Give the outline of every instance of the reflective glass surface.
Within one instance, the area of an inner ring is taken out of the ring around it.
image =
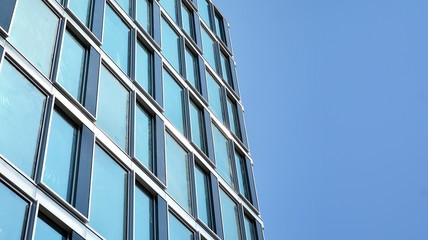
[[[227,98],[227,105],[229,121],[230,129],[237,137],[241,138],[239,121],[238,118],[237,112],[237,108],[235,102],[228,97]]]
[[[223,20],[218,14],[215,14],[215,23],[216,35],[224,42],[226,42],[225,39],[224,27]]]
[[[130,0],[116,0],[123,9],[124,11],[125,9],[125,12],[129,14],[130,12]]]
[[[203,21],[204,21],[209,27],[211,23],[210,18],[210,6],[207,0],[201,0],[198,2],[199,8],[199,13]]]
[[[230,66],[229,59],[225,54],[221,52],[221,56],[220,60],[222,72],[222,76],[225,81],[231,86],[233,87],[233,82],[231,76],[231,71]]]
[[[198,218],[202,220],[205,224],[211,228],[212,228],[212,217],[211,198],[211,194],[209,184],[209,179],[207,175],[200,167],[196,166],[195,169],[196,194],[197,199],[198,213]]]
[[[83,85],[84,80],[85,76],[85,67],[86,49],[82,46],[78,40],[67,31],[66,30],[64,37],[61,56],[59,64],[59,68],[58,73],[57,80],[73,97],[79,101],[82,99]]]
[[[127,74],[129,74],[129,63],[130,29],[126,25],[111,7],[107,4],[106,6],[104,23],[103,40],[102,47],[105,51],[116,64]]]
[[[164,56],[173,67],[179,72],[180,70],[180,62],[179,37],[178,35],[166,21],[166,20],[162,18],[162,44],[161,42],[162,48],[162,53]]]
[[[193,16],[191,12],[186,6],[182,4],[181,6],[182,12],[181,10],[182,16],[182,21],[183,29],[187,32],[190,37],[194,39],[194,29]]]
[[[172,18],[176,23],[178,19],[177,15],[176,6],[176,0],[161,0],[159,1],[162,6],[166,11],[171,18]]]
[[[236,203],[222,190],[220,190],[220,196],[221,208],[223,224],[224,240],[234,240],[241,239],[241,234],[239,226],[239,222],[238,207]]]
[[[239,188],[240,193],[245,196],[248,200],[251,200],[249,188],[249,181],[247,172],[246,161],[244,157],[239,154],[240,153],[235,152],[235,163],[237,171],[237,176]]]
[[[189,212],[191,212],[191,193],[189,165],[189,161],[187,157],[187,152],[168,134],[166,134],[166,151],[167,173],[167,192],[185,209]]]
[[[150,114],[148,114],[144,108],[137,104],[136,115],[136,137],[135,150],[137,159],[145,166],[149,169],[153,171],[153,133],[152,118]]]
[[[169,221],[169,230],[168,239],[171,240],[193,240],[193,233],[180,221],[172,214],[170,212],[168,217]]]
[[[167,118],[171,121],[180,132],[184,134],[184,125],[183,94],[183,90],[180,86],[164,68],[163,74],[164,84],[164,109],[165,109],[164,113]]]
[[[11,239],[23,239],[24,229],[25,231],[25,223],[26,215],[28,207],[28,203],[7,187],[2,183],[0,182],[0,231],[0,239],[8,240]]]
[[[154,240],[154,203],[152,198],[146,191],[141,188],[137,186],[135,189],[135,240]]]
[[[152,93],[152,55],[146,48],[143,44],[139,43],[137,44],[136,65],[136,79],[139,84],[150,94]]]
[[[216,58],[216,52],[215,45],[213,40],[204,28],[201,28],[201,33],[203,50],[203,54],[208,63],[212,66],[211,67],[217,71]]]
[[[226,182],[232,186],[233,186],[233,181],[232,168],[231,163],[229,159],[228,148],[228,141],[215,125],[212,125],[213,134],[214,146],[215,158],[217,166],[217,170],[222,177]]]
[[[148,0],[137,0],[137,10],[136,12],[137,16],[137,20],[144,29],[151,35],[152,33],[152,17],[151,2]]]
[[[220,121],[224,122],[222,107],[222,90],[220,86],[217,82],[211,75],[208,71],[206,75],[207,81],[208,97],[209,103],[209,107]]]
[[[52,226],[47,223],[48,222],[43,219],[45,218],[38,217],[36,225],[36,229],[34,237],[34,240],[66,240],[66,238],[59,230],[57,226]]]
[[[254,222],[245,215],[244,220],[245,229],[246,235],[246,239],[249,240],[257,240],[255,228]]]
[[[77,141],[78,132],[76,126],[57,111],[55,111],[52,117],[49,135],[48,145],[45,162],[43,176],[43,182],[45,183],[60,196],[71,203],[71,198],[73,182],[75,161],[76,157]]]
[[[190,113],[190,120],[192,141],[203,151],[205,152],[205,136],[204,132],[203,115],[201,109],[195,105],[193,101],[190,101],[190,109],[189,107]]]
[[[119,145],[123,150],[127,151],[128,141],[128,117],[129,95],[128,90],[120,84],[118,80],[103,66],[102,66],[101,70],[99,88],[97,115],[97,123],[115,143]]]
[[[13,23],[10,34],[9,41],[33,64],[46,76],[49,78],[52,64],[52,59],[54,52],[59,20],[57,16],[49,9],[43,1],[37,0],[27,0],[23,1],[17,1]]]
[[[198,65],[198,61],[196,56],[191,52],[187,49],[186,50],[185,54],[186,68],[187,79],[199,92],[200,90],[200,85]]]
[[[91,17],[91,4],[92,0],[69,0],[68,5],[68,6],[79,19],[87,26],[89,26],[90,21]]]
[[[103,150],[98,146],[96,146],[94,156],[92,183],[91,195],[90,224],[92,227],[106,239],[125,239],[126,231],[126,171],[122,168]]]
[[[44,106],[46,97],[32,84],[13,66],[7,61],[3,61],[0,73],[0,153],[26,174],[31,177],[37,152]]]

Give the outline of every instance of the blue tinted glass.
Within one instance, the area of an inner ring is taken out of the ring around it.
[[[192,14],[186,6],[182,4],[182,20],[183,28],[188,34],[188,35],[194,39],[194,29],[193,16]]]
[[[43,1],[37,0],[26,0],[17,2],[14,19],[9,39],[12,44],[17,47],[19,51],[46,76],[50,76],[50,72],[51,68],[55,45],[59,19],[46,5]]]
[[[203,151],[205,151],[205,138],[203,124],[203,118],[201,110],[191,101],[190,104],[190,113],[191,131],[192,141]]]
[[[137,103],[136,118],[136,137],[135,150],[137,159],[145,166],[149,169],[153,171],[153,134],[152,117]]]
[[[162,53],[171,65],[178,71],[180,71],[180,62],[179,37],[177,34],[166,21],[166,20],[162,18]]]
[[[203,21],[209,26],[211,25],[210,16],[210,6],[207,0],[202,0],[200,1],[199,2],[199,13]]]
[[[163,70],[164,88],[164,110],[165,108],[164,114],[174,125],[181,133],[184,133],[184,126],[183,103],[183,98],[182,94],[183,90],[168,72],[169,71]]]
[[[206,76],[207,80],[208,95],[209,105],[210,109],[213,111],[216,116],[220,121],[224,122],[222,107],[222,90],[220,86],[214,79],[211,75],[211,74],[207,72]]]
[[[129,93],[109,71],[103,66],[101,69],[98,100],[97,119],[97,123],[107,134],[110,138],[124,150],[127,151],[128,141],[128,115],[129,97]]]
[[[176,218],[173,214],[169,213],[169,230],[168,239],[171,240],[193,240],[193,232],[192,232],[181,222]]]
[[[0,153],[26,174],[32,176],[33,169],[36,156],[40,132],[41,122],[43,118],[43,111],[46,97],[35,87],[18,71],[8,61],[4,61],[0,74]]]
[[[222,75],[223,79],[231,86],[233,87],[233,82],[231,77],[231,73],[229,61],[228,57],[222,53],[221,52],[220,64],[221,62]]]
[[[216,13],[215,15],[215,25],[216,35],[224,42],[225,42],[225,38],[224,29],[223,19],[219,16]]]
[[[245,158],[236,152],[235,153],[235,163],[237,170],[237,176],[239,188],[240,193],[244,195],[248,200],[251,200],[250,195],[250,193],[248,183],[248,177],[247,173],[246,162]]]
[[[36,227],[35,235],[34,236],[34,240],[66,240],[66,237],[62,236],[64,235],[57,230],[56,229],[57,227],[50,226],[44,219],[39,217],[37,220]]]
[[[91,17],[91,4],[92,0],[69,0],[69,4],[68,2],[69,7],[73,12],[82,22],[86,24],[86,26],[89,26],[90,21]]]
[[[178,18],[177,19],[176,4],[176,0],[160,0],[160,2],[162,6],[174,21],[177,22]]]
[[[121,7],[125,10],[125,12],[129,14],[130,12],[130,0],[116,0],[116,2],[118,2]]]
[[[166,150],[167,172],[167,192],[185,209],[189,212],[191,212],[190,182],[189,163],[187,156],[187,152],[167,133],[166,140]]]
[[[150,240],[154,239],[154,205],[152,197],[144,190],[139,187],[136,187],[135,194],[135,240]]]
[[[85,61],[86,49],[67,31],[65,32],[63,44],[58,73],[57,80],[75,99],[80,100],[82,99],[83,84],[85,75]]]
[[[106,239],[125,239],[126,223],[126,171],[118,165],[113,159],[98,146],[96,146],[94,156],[91,196],[90,223],[94,228],[98,232]]]
[[[152,60],[151,53],[140,43],[137,44],[136,66],[136,79],[139,84],[149,93],[151,94],[152,92]]]
[[[11,239],[23,239],[23,235],[25,228],[25,222],[26,214],[28,207],[28,203],[21,198],[12,191],[7,187],[0,182],[0,231],[0,239],[8,240]]]
[[[234,134],[240,138],[241,137],[240,130],[239,122],[237,114],[237,108],[234,102],[228,97],[227,98],[227,105],[229,120],[230,129]]]
[[[127,74],[129,73],[129,56],[130,30],[112,8],[107,4],[105,12],[104,29],[103,38],[103,42],[102,47],[105,51],[116,64]]]
[[[59,112],[55,111],[53,114],[51,124],[49,135],[49,139],[43,175],[43,182],[45,183],[60,196],[64,199],[70,202],[71,198],[73,179],[73,175],[76,155],[77,135],[78,133],[75,125],[63,117]]]
[[[212,125],[213,134],[214,146],[215,157],[217,165],[217,170],[222,177],[226,182],[232,186],[233,186],[233,179],[231,163],[229,159],[228,148],[228,141],[215,125]]]
[[[197,198],[198,213],[198,216],[205,224],[211,228],[212,226],[212,216],[211,201],[211,197],[209,185],[209,179],[205,172],[202,170],[197,166],[195,168],[196,196]]]
[[[137,20],[146,31],[151,35],[152,33],[152,17],[151,2],[148,0],[137,0],[137,10],[136,12],[137,16]]]
[[[214,42],[210,36],[203,27],[202,29],[201,27],[201,34],[202,40],[203,52],[204,56],[207,61],[211,66],[211,67],[217,71],[216,58],[216,51]]]
[[[246,239],[249,240],[257,240],[255,228],[254,222],[251,220],[245,215],[244,220],[245,229],[246,235]]]
[[[241,234],[239,228],[238,205],[231,199],[229,197],[224,191],[220,190],[221,209],[222,215],[223,224],[224,240],[234,240],[241,239]]]
[[[186,50],[185,54],[186,68],[187,79],[199,92],[200,90],[199,76],[198,65],[198,61],[195,55],[187,49]]]

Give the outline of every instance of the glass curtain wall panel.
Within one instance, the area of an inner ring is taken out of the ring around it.
[[[152,4],[151,0],[137,0],[136,3],[136,8],[137,20],[144,29],[151,35],[152,35]]]
[[[63,230],[62,232],[57,226],[53,225],[53,222],[45,220],[45,218],[39,216],[37,219],[36,228],[34,238],[34,240],[67,240],[66,233],[65,235]]]
[[[8,240],[11,239],[23,239],[24,236],[26,217],[29,206],[29,204],[1,182],[0,183],[0,221],[0,239]]]
[[[153,172],[153,146],[154,142],[153,136],[154,138],[153,129],[153,119],[151,115],[139,104],[137,104],[136,115],[136,137],[135,150],[136,158],[146,167]]]
[[[193,232],[189,230],[186,226],[171,213],[169,213],[169,218],[168,216],[169,222],[169,230],[168,239],[171,240],[193,240]]]
[[[216,57],[217,53],[214,41],[210,36],[207,31],[203,28],[201,28],[202,45],[203,49],[203,55],[212,68],[218,73],[216,61]]]
[[[85,25],[89,27],[90,26],[91,16],[91,9],[93,0],[69,0],[68,2],[68,6],[72,11]]]
[[[145,90],[150,94],[152,95],[152,53],[149,51],[147,49],[142,43],[138,42],[137,46],[136,61],[135,65],[136,71],[136,80],[143,88]]]
[[[244,214],[244,222],[246,235],[246,239],[249,240],[258,240],[257,237],[256,232],[255,225],[254,221],[249,218],[248,217],[248,216]]]
[[[162,53],[163,55],[174,68],[177,72],[180,72],[180,63],[181,65],[180,56],[180,45],[179,36],[167,22],[163,17],[162,19],[162,25],[161,29],[162,33],[161,40],[162,38],[161,46],[162,44]]]
[[[200,93],[200,76],[198,68],[198,60],[197,58],[190,50],[186,49],[185,55],[186,67],[186,71],[187,79]]]
[[[222,97],[222,89],[218,83],[217,82],[209,72],[207,72],[206,76],[207,80],[208,98],[209,103],[209,107],[213,112],[216,117],[222,122],[224,122],[223,108]]]
[[[234,240],[241,239],[241,234],[239,224],[239,219],[238,206],[224,191],[220,189],[220,195],[221,209],[223,224],[224,240]]]
[[[204,152],[206,152],[205,130],[203,119],[204,121],[202,110],[192,101],[190,101],[190,109],[189,107],[190,117],[191,137],[193,142]]]
[[[135,209],[135,240],[154,240],[155,235],[154,230],[154,203],[153,199],[145,190],[138,186],[136,186],[135,191],[135,203],[134,201]]]
[[[221,133],[215,125],[212,125],[213,136],[215,157],[217,165],[217,170],[221,176],[229,185],[233,186],[233,174],[232,167],[231,163],[229,159],[228,142],[227,138]]]
[[[196,193],[197,204],[198,208],[198,218],[202,220],[208,227],[212,228],[212,214],[211,195],[211,191],[209,183],[209,178],[207,174],[200,167],[196,165],[195,170]]]
[[[164,112],[165,116],[169,119],[180,132],[184,134],[184,112],[183,93],[183,89],[169,73],[164,69],[163,73],[164,85]]]

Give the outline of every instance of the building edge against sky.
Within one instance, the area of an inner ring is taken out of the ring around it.
[[[263,223],[260,215],[253,173],[253,161],[250,154],[227,20],[211,1],[201,0],[0,0],[0,213],[0,239],[136,239],[181,240],[186,239],[263,240]]]

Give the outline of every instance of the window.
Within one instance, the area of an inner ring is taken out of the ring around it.
[[[198,210],[198,218],[202,220],[208,227],[213,228],[212,218],[211,191],[209,182],[209,178],[206,172],[202,170],[199,166],[196,165],[195,168],[196,195]]]
[[[217,54],[214,41],[213,40],[208,33],[203,27],[201,31],[202,42],[203,52],[204,56],[207,61],[215,71],[219,71],[217,70],[216,59],[216,54]]]
[[[215,15],[214,21],[215,19],[215,26],[216,34],[225,44],[226,42],[225,31],[225,27],[223,23],[223,19],[217,12]]]
[[[143,44],[139,42],[137,45],[136,64],[136,81],[150,94],[152,94],[152,54]]]
[[[169,213],[169,229],[168,240],[193,240],[193,232],[189,230],[186,226],[171,213]]]
[[[135,150],[136,158],[146,167],[152,171],[154,170],[153,157],[153,147],[154,143],[153,136],[153,120],[151,115],[139,104],[137,104],[136,117],[136,137]]]
[[[2,183],[0,181],[0,194],[1,198],[0,211],[0,239],[23,239],[25,228],[25,221],[28,209],[28,203],[7,187]]]
[[[85,47],[68,31],[66,31],[64,37],[61,56],[59,64],[59,68],[58,73],[57,80],[77,101],[82,101],[83,86],[85,79],[85,73],[86,51]]]
[[[53,240],[67,240],[66,233],[65,235],[64,231],[57,226],[51,221],[42,215],[39,214],[36,225],[36,229],[34,237],[34,240],[48,240],[46,239]]]
[[[121,85],[117,79],[103,66],[101,69],[99,89],[97,116],[97,123],[116,144],[124,150],[126,151],[128,146],[128,122],[129,92],[126,88]]]
[[[47,7],[43,1],[35,0],[17,1],[16,11],[9,39],[12,44],[37,68],[46,76],[49,78],[52,64],[52,59],[54,52],[59,20],[57,16]]]
[[[137,9],[136,14],[137,16],[136,15],[137,20],[144,29],[151,35],[152,35],[152,4],[150,0],[137,0],[136,5],[137,3],[136,9]]]
[[[192,101],[190,101],[190,122],[192,142],[194,142],[203,152],[207,152],[206,151],[205,130],[204,125],[203,111]]]
[[[210,16],[210,5],[208,1],[206,0],[202,0],[197,3],[200,3],[199,10],[200,15],[203,21],[210,27],[211,23]]]
[[[233,83],[230,66],[229,57],[225,54],[222,52],[221,51],[220,58],[220,63],[222,71],[222,76],[223,80],[224,80],[232,87],[234,86]]]
[[[145,190],[139,186],[136,186],[135,191],[135,199],[134,204],[135,202],[135,240],[153,240],[155,235],[154,232],[154,201],[151,195]]]
[[[45,183],[60,196],[67,201],[70,202],[72,196],[74,175],[77,150],[78,130],[74,123],[61,114],[57,109],[53,114],[50,126],[49,138],[43,174],[43,182]]]
[[[184,113],[183,94],[183,90],[181,87],[173,78],[168,72],[165,68],[163,72],[164,86],[164,107],[165,111],[164,112],[165,116],[169,119],[180,132],[184,134]]]
[[[130,35],[130,30],[122,20],[111,7],[107,3],[105,13],[104,28],[103,39],[103,43],[102,47],[105,51],[116,64],[127,74],[129,74],[129,57]]]
[[[224,122],[222,102],[222,89],[218,83],[217,82],[208,71],[206,75],[207,79],[208,97],[209,102],[209,106],[210,108],[218,119],[222,122]]]
[[[195,39],[195,28],[194,24],[193,13],[188,7],[183,4],[181,5],[182,13],[182,18],[183,28],[189,36],[193,39]]]
[[[197,56],[188,49],[187,48],[185,53],[186,69],[187,80],[200,92],[201,91],[200,82],[200,74],[198,68],[198,60]]]
[[[239,218],[238,207],[236,203],[222,190],[220,190],[220,195],[221,209],[223,224],[224,240],[232,240],[241,239],[241,234],[239,226]]]
[[[91,25],[90,24],[91,18],[91,10],[92,0],[69,0],[69,4],[68,2],[69,7],[78,18],[87,26]]]
[[[4,61],[0,74],[0,153],[26,174],[31,177],[33,172],[34,164],[36,157],[45,103],[46,97],[33,85],[13,66],[8,61]]]
[[[230,129],[237,137],[241,139],[240,125],[239,122],[237,108],[236,103],[229,97],[227,97],[227,105],[229,121]]]
[[[257,238],[255,226],[254,221],[250,219],[247,215],[244,214],[244,222],[246,235],[246,239],[249,240],[257,240]]]
[[[240,193],[246,198],[251,201],[251,197],[249,185],[249,181],[246,164],[246,159],[240,154],[236,152],[235,153],[235,163],[237,171],[237,177],[239,189]]]
[[[214,148],[216,162],[217,166],[217,170],[222,177],[229,185],[233,186],[233,176],[231,163],[229,159],[229,150],[228,152],[229,145],[228,141],[220,131],[214,124],[212,127],[213,132]]]
[[[176,22],[178,22],[178,15],[176,10],[176,6],[177,4],[176,0],[160,0],[160,3],[162,6],[166,11],[171,18]]]
[[[163,17],[162,20],[162,53],[168,61],[175,69],[175,70],[179,72],[180,70],[180,43],[179,36],[167,22]]]
[[[91,194],[90,225],[106,239],[126,239],[126,182],[127,172],[121,167],[103,150],[97,145],[95,149],[92,182]]]
[[[189,161],[187,156],[187,152],[175,141],[171,135],[167,134],[166,139],[166,151],[167,173],[167,191],[183,208],[189,212],[191,212],[191,189],[190,176]]]
[[[130,8],[130,0],[116,0],[125,12],[129,14],[131,9]]]

